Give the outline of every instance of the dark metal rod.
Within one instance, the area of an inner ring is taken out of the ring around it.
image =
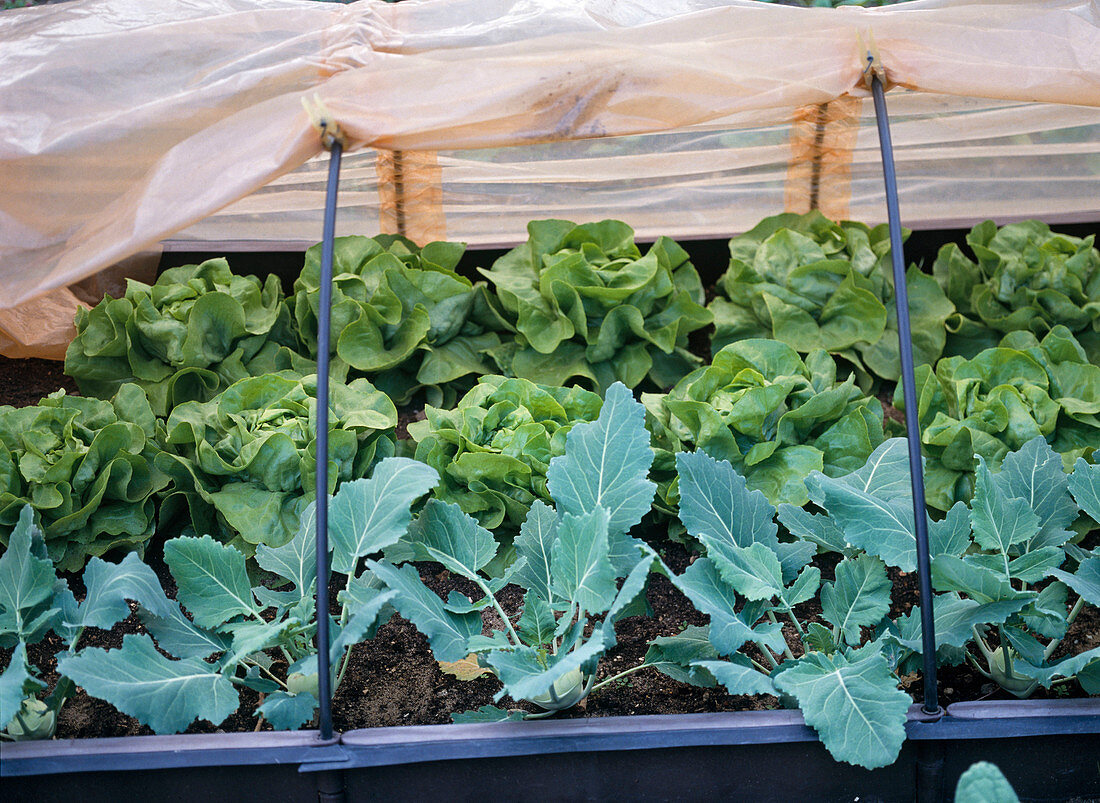
[[[903,247],[895,168],[884,90],[878,77],[873,75],[871,85],[874,101],[884,174],[894,282],[903,391],[913,502],[922,633],[924,680],[924,712],[933,714],[939,711],[936,675],[936,651],[925,496],[921,449],[920,429]]]
[[[316,554],[317,576],[316,607],[318,664],[319,722],[320,740],[330,740],[333,735],[331,682],[329,652],[329,561],[327,515],[328,511],[328,453],[330,330],[335,225],[342,146],[338,141],[332,144],[327,185],[323,229],[317,339],[318,343],[316,429],[316,468],[315,472],[316,510]]]

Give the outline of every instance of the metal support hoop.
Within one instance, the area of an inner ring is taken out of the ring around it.
[[[913,504],[922,633],[924,692],[923,711],[931,716],[940,712],[936,676],[936,652],[927,522],[918,407],[908,299],[895,167],[884,89],[878,75],[872,75],[871,82],[883,165],[897,315],[902,386],[904,401]]]
[[[315,479],[316,509],[315,513],[317,582],[316,605],[318,664],[319,726],[321,740],[329,740],[333,737],[331,672],[330,667],[329,599],[328,508],[328,454],[330,332],[334,240],[340,165],[343,147],[340,141],[333,141],[331,149],[323,227],[317,340],[318,346],[316,405],[316,462]]]

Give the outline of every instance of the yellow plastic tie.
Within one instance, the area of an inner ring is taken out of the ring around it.
[[[331,151],[334,144],[339,143],[342,147],[346,147],[347,143],[345,134],[321,100],[319,95],[315,93],[312,99],[305,97],[301,99],[302,104],[310,118],[311,124],[319,133],[322,145],[325,149]]]

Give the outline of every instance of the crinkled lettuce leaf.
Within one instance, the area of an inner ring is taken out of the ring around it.
[[[996,469],[1006,454],[1019,449],[1035,437],[1042,437],[1061,455],[1067,471],[1078,457],[1090,458],[1100,442],[1100,367],[1089,362],[1082,347],[1066,327],[1056,326],[1040,341],[1029,331],[1016,331],[1005,336],[997,347],[986,349],[969,359],[960,355],[944,358],[933,369],[928,365],[917,366],[916,379],[919,419],[926,463],[925,476],[926,498],[929,505],[945,512],[957,501],[968,501],[973,493],[977,456]],[[893,403],[900,407],[904,404],[899,384]]]
[[[813,351],[803,360],[792,347],[775,340],[749,339],[727,345],[714,356],[712,363],[686,376],[666,395],[643,395],[658,452],[655,474],[660,474],[661,454],[699,448],[718,460],[727,460],[746,478],[749,488],[762,491],[772,504],[784,502],[802,506],[809,500],[804,480],[815,469],[834,477],[858,469],[884,438],[881,404],[874,397],[863,395],[852,377],[838,382],[836,361],[822,350]],[[671,508],[675,503],[675,488],[666,477],[659,490],[659,500]]]
[[[91,556],[99,556],[115,548],[142,553],[154,530],[154,494],[166,485],[169,479],[153,465],[157,453],[156,420],[145,392],[133,383],[123,384],[110,401],[69,396],[60,390],[31,407],[0,407],[0,542],[6,546],[24,505],[30,504],[41,527],[50,558],[62,571],[78,571]]]
[[[483,283],[474,284],[453,271],[465,251],[464,243],[432,242],[420,248],[407,239],[394,235],[382,235],[372,238],[357,236],[335,238],[331,320],[332,372],[339,378],[365,377],[399,404],[407,402],[418,390],[424,390],[430,404],[449,404],[479,376],[493,371],[494,363],[486,354],[501,343],[497,331],[506,327],[492,307]],[[321,244],[307,250],[303,271],[295,283],[294,316],[304,352],[316,360]]]
[[[417,441],[416,458],[438,470],[442,480],[434,495],[443,500],[458,504],[462,511],[477,518],[482,526],[494,529],[505,524],[517,530],[535,499],[549,501],[546,476],[551,459],[565,453],[566,435],[575,423],[595,421],[603,404],[597,394],[578,387],[563,388],[538,385],[525,379],[486,376],[452,410],[425,407],[425,420],[409,424],[409,434]]]
[[[145,389],[154,413],[163,417],[182,401],[206,401],[234,382],[266,370],[277,354],[295,345],[289,309],[285,303],[278,278],[271,274],[262,284],[257,277],[234,275],[223,257],[195,265],[167,269],[152,286],[130,279],[123,298],[106,298],[92,309],[79,309],[75,321],[77,332],[66,353],[65,372],[76,380],[83,394],[108,399],[127,381]]]
[[[661,236],[644,255],[634,242],[634,229],[616,220],[580,225],[561,220],[541,220],[528,223],[529,240],[496,261],[484,274],[492,284],[505,317],[516,331],[515,339],[490,352],[503,373],[547,385],[564,385],[578,381],[602,394],[616,380],[632,388],[647,380],[658,388],[668,388],[700,362],[687,348],[689,333],[710,324],[712,316],[703,306],[704,296],[700,280],[685,251],[671,239]]]
[[[715,352],[732,342],[749,338],[776,338],[804,355],[819,348],[850,363],[865,387],[872,375],[895,381],[900,373],[897,326],[888,226],[871,227],[852,221],[834,223],[816,211],[803,215],[788,213],[766,218],[753,229],[730,240],[730,265],[718,284],[719,296],[709,305],[715,324],[711,350]],[[918,362],[934,362],[942,352],[945,340],[944,321],[954,309],[934,280],[913,266],[907,276],[914,349]]]
[[[234,543],[249,555],[259,543],[274,548],[286,543],[296,534],[302,513],[314,496],[316,457],[316,376],[299,378],[288,372],[241,380],[207,403],[188,402],[175,407],[165,424],[163,452],[157,456],[156,466],[172,478],[173,484],[162,506],[161,521],[186,514],[195,533],[209,534]],[[392,401],[363,378],[346,385],[334,382],[330,388],[329,475],[330,494],[338,483],[365,476],[376,461],[392,454],[397,414]]]
[[[998,227],[990,220],[975,226],[965,238],[974,258],[970,258],[956,243],[942,247],[932,268],[936,279],[958,311],[947,319],[948,337],[946,352],[972,358],[985,348],[994,347],[1005,332],[1027,331],[1041,338],[1059,324],[1074,334],[1091,362],[1100,364],[1100,251],[1094,245],[1095,236],[1080,238],[1052,232],[1049,226],[1034,219]]]

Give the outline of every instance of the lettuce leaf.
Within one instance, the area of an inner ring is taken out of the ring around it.
[[[1059,324],[1074,334],[1092,363],[1100,364],[1100,252],[1094,246],[1095,236],[1081,238],[1055,233],[1045,223],[1030,220],[998,227],[990,220],[975,226],[965,238],[975,258],[971,260],[956,243],[942,247],[932,268],[936,279],[958,311],[946,321],[949,332],[946,352],[972,358],[984,349],[995,346],[1004,332],[1027,331],[1041,338]]]
[[[565,453],[566,436],[575,423],[595,421],[603,404],[597,394],[578,387],[566,388],[542,386],[523,379],[486,376],[450,410],[425,407],[426,420],[409,424],[408,431],[417,442],[416,458],[438,470],[442,480],[434,496],[445,501],[456,503],[464,512],[477,518],[482,526],[494,529],[506,523],[515,530],[522,524],[532,503],[537,499],[549,501],[546,476],[551,459]]]
[[[197,264],[167,269],[152,286],[130,279],[123,298],[107,298],[90,310],[79,309],[75,321],[77,332],[66,353],[65,372],[74,378],[83,394],[108,399],[127,381],[145,389],[154,413],[163,417],[182,401],[206,401],[234,382],[257,373],[263,373],[276,354],[296,345],[278,277],[271,275],[262,283],[256,277],[233,275],[224,257]]]
[[[504,314],[517,333],[514,340],[490,352],[504,373],[551,386],[582,382],[601,394],[616,380],[632,388],[647,380],[659,388],[668,388],[700,362],[687,349],[689,333],[708,325],[713,317],[703,306],[703,288],[686,252],[670,238],[660,237],[644,256],[634,241],[634,229],[616,220],[580,225],[561,220],[541,220],[528,223],[529,240],[496,261],[484,274],[493,285]]]
[[[493,309],[482,282],[475,285],[453,271],[466,248],[462,243],[434,242],[419,248],[409,240],[392,234],[370,238],[359,236],[335,238],[331,321],[332,373],[338,378],[365,377],[399,404],[407,403],[418,390],[424,389],[430,404],[449,404],[480,375],[492,372],[494,365],[486,354],[501,343],[496,331],[507,327]],[[304,352],[316,360],[321,247],[319,243],[306,252],[304,269],[295,283],[294,316]]]
[[[172,478],[173,484],[162,506],[161,521],[186,512],[195,533],[210,534],[233,543],[249,555],[259,543],[273,548],[288,542],[297,531],[301,514],[314,497],[316,376],[298,378],[288,373],[249,378],[238,382],[207,403],[187,402],[176,407],[166,422],[164,451],[157,456],[156,466]],[[333,383],[330,396],[329,471],[330,493],[338,483],[365,476],[375,461],[393,453],[392,433],[398,419],[392,401],[362,378],[347,385]]]
[[[41,526],[50,558],[63,571],[78,571],[91,556],[99,556],[115,548],[142,553],[154,530],[154,495],[167,484],[168,478],[153,466],[159,449],[156,442],[156,421],[144,391],[135,384],[123,384],[111,401],[67,396],[62,389],[33,406],[20,408],[0,406],[0,542],[6,546],[24,505],[31,505]]]
[[[1006,454],[1041,436],[1061,457],[1067,471],[1078,457],[1090,458],[1100,441],[1100,367],[1089,362],[1081,346],[1065,326],[1056,326],[1040,341],[1027,330],[1007,334],[998,346],[984,350],[970,359],[958,355],[942,359],[933,371],[929,365],[918,366],[915,377],[925,465],[926,500],[930,506],[946,512],[956,501],[968,501],[973,493],[977,456],[996,469]],[[894,405],[904,406],[900,384],[894,395]]]
[[[709,305],[715,324],[711,350],[715,352],[732,342],[748,338],[774,338],[805,354],[821,348],[851,364],[865,387],[872,374],[892,381],[899,377],[898,338],[888,228],[884,224],[873,228],[851,221],[834,223],[816,211],[803,215],[788,213],[766,218],[753,229],[729,241],[730,265],[717,284],[721,295]],[[944,321],[954,309],[934,280],[914,267],[907,274],[914,348],[918,362],[934,362],[941,354],[945,343]]]
[[[689,374],[666,395],[643,395],[658,452],[657,467],[668,465],[659,456],[697,447],[718,460],[727,460],[746,478],[749,488],[762,491],[772,504],[784,502],[802,506],[810,499],[803,479],[815,469],[834,477],[858,469],[884,438],[881,404],[873,397],[862,394],[852,377],[838,383],[836,362],[822,350],[811,352],[804,361],[792,347],[775,340],[747,339],[726,346],[714,356],[712,363]],[[675,504],[675,489],[666,473],[662,477],[659,498],[668,506]]]

